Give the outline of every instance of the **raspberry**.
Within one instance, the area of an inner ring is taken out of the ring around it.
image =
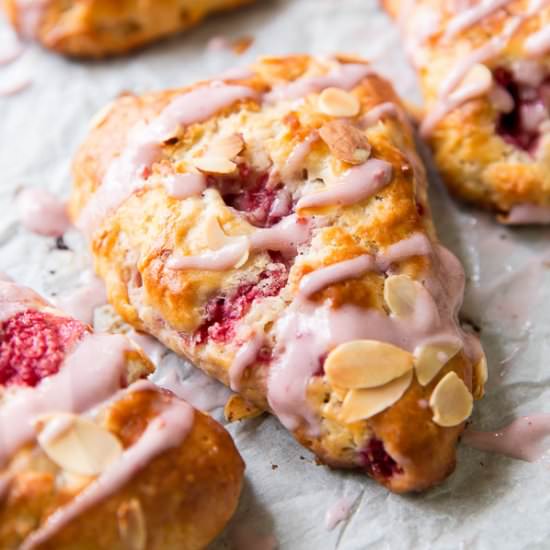
[[[361,451],[362,465],[366,470],[368,474],[376,478],[387,478],[391,477],[396,473],[402,473],[403,470],[399,467],[395,460],[386,452],[383,442],[373,436],[370,440],[366,448]]]
[[[84,334],[89,329],[79,321],[33,310],[27,310],[17,314],[4,322],[0,327],[0,385],[25,385],[34,387],[44,378],[58,372],[66,353]]]

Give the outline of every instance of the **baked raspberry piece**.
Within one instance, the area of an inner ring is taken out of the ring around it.
[[[396,462],[386,451],[383,442],[379,439],[373,436],[370,440],[366,448],[361,451],[362,465],[369,474],[376,478],[388,478],[397,473],[402,473],[403,471]]]
[[[82,323],[73,319],[57,316],[35,310],[27,310],[17,314],[4,322],[0,327],[0,384],[8,386],[17,385],[35,386],[44,378],[58,372],[65,355],[83,335],[89,329]]]

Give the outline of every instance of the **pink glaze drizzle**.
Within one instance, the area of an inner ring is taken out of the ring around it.
[[[364,128],[368,128],[377,124],[385,118],[390,117],[401,119],[405,118],[399,107],[391,102],[386,102],[379,104],[369,110],[361,119],[360,123]]]
[[[547,53],[550,49],[550,26],[545,26],[535,33],[526,38],[524,45],[524,48],[527,54],[536,57],[541,56]]]
[[[303,196],[296,205],[296,210],[327,206],[340,206],[353,204],[369,198],[390,183],[392,176],[392,165],[385,161],[377,159],[371,159],[363,164],[350,169],[334,184],[322,191],[316,192]]]
[[[0,406],[0,464],[5,464],[12,454],[23,445],[34,438],[33,420],[36,416],[53,411],[79,413],[87,410],[104,400],[120,389],[124,380],[125,368],[125,353],[128,349],[128,341],[121,335],[91,334],[85,337],[65,360],[63,367],[59,372],[46,378],[34,388],[21,388],[8,400]]]
[[[258,99],[258,95],[253,89],[243,86],[222,84],[218,82],[207,86],[203,86],[176,97],[158,116],[148,123],[138,123],[129,133],[127,145],[120,157],[111,163],[100,186],[88,202],[78,221],[79,227],[89,238],[103,218],[123,203],[133,192],[147,185],[146,174],[153,164],[162,158],[162,142],[174,136],[180,126],[186,126],[206,120],[222,109],[227,107],[239,100],[250,99]]]
[[[281,174],[284,179],[292,180],[301,175],[305,160],[311,151],[314,143],[319,140],[319,135],[316,131],[309,134],[303,141],[296,145],[288,157],[282,169]]]
[[[66,205],[62,202],[54,195],[45,189],[33,188],[25,188],[17,196],[17,204],[20,222],[27,230],[40,235],[54,237],[58,237],[64,234],[71,225],[66,209]]]
[[[95,309],[107,303],[107,298],[105,286],[102,280],[97,277],[92,275],[86,285],[66,295],[59,296],[55,301],[56,306],[69,315],[89,325],[93,325],[93,317]]]
[[[27,309],[40,307],[44,305],[44,300],[30,288],[18,285],[13,282],[3,274],[2,279],[0,281],[0,323],[2,323],[18,313]]]
[[[182,200],[190,197],[199,195],[206,189],[207,183],[206,177],[202,174],[187,173],[185,174],[176,173],[170,175],[163,181],[167,192],[171,197]]]
[[[510,225],[533,224],[550,224],[550,206],[544,206],[532,204],[521,204],[513,206],[510,211],[503,219],[503,223]]]
[[[264,96],[265,102],[272,103],[283,100],[289,100],[298,99],[313,93],[318,93],[329,87],[337,87],[342,89],[349,90],[356,86],[365,78],[373,73],[372,67],[362,64],[342,64],[325,75],[300,78],[290,83],[274,87],[271,91]]]
[[[252,335],[239,349],[233,361],[229,370],[229,380],[231,389],[236,392],[240,391],[241,387],[241,380],[246,368],[255,361],[258,354],[265,340],[265,335],[258,333]]]
[[[280,222],[269,228],[257,228],[250,236],[250,246],[253,251],[263,251],[268,250],[277,251],[285,253],[294,253],[300,245],[308,242],[311,236],[309,223],[305,220],[299,219],[294,214],[284,217]]]
[[[50,515],[42,526],[27,537],[21,546],[21,550],[30,550],[40,545],[56,534],[71,521],[109,496],[129,482],[133,476],[141,470],[152,460],[167,450],[176,447],[182,443],[193,426],[194,414],[193,408],[183,401],[173,399],[165,407],[160,414],[149,423],[138,441],[124,451],[121,458],[115,462],[102,474],[66,505],[59,508]]]
[[[550,436],[550,414],[537,414],[518,418],[506,427],[494,432],[481,432],[468,429],[463,433],[463,442],[469,446],[484,451],[502,454],[509,457],[535,463],[541,457],[550,446],[547,439],[545,446],[545,439]]]

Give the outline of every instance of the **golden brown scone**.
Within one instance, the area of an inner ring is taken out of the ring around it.
[[[157,336],[162,342],[232,388],[257,407],[270,409],[302,444],[313,450],[321,461],[334,467],[360,468],[394,491],[422,490],[440,481],[454,469],[456,443],[471,409],[471,392],[481,395],[485,377],[480,349],[457,325],[456,314],[462,299],[464,276],[458,261],[437,243],[427,202],[425,171],[415,152],[411,130],[390,84],[374,74],[365,60],[341,56],[329,59],[295,56],[261,59],[247,72],[233,73],[183,89],[121,98],[99,116],[74,162],[74,187],[70,207],[75,222],[89,237],[97,271],[106,282],[109,299],[126,321]],[[452,419],[438,417],[440,407],[449,409]]]
[[[48,549],[54,550],[202,549],[218,534],[235,510],[241,488],[244,464],[228,433],[216,422],[166,391],[143,379],[153,368],[141,351],[122,335],[93,334],[89,327],[53,308],[32,291],[9,282],[0,281],[0,494],[0,547],[5,550]]]
[[[550,223],[550,6],[546,0],[487,0],[483,2],[431,0],[382,0],[386,9],[399,23],[408,54],[417,69],[425,98],[427,114],[421,126],[421,134],[429,140],[435,153],[435,160],[447,184],[454,194],[478,205],[493,210],[503,222],[512,224],[531,223]]]
[[[126,52],[159,39],[187,29],[197,24],[209,14],[231,9],[252,2],[253,0],[84,0],[3,0],[4,9],[12,23],[21,35],[38,41],[47,48],[69,56],[97,58]]]

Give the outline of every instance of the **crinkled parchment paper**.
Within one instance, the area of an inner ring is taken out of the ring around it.
[[[229,67],[243,64],[260,54],[354,52],[370,57],[409,100],[419,99],[414,76],[403,55],[396,30],[373,0],[258,0],[258,6],[212,20],[193,31],[128,57],[106,62],[71,62],[32,46],[16,65],[0,68],[0,85],[31,76],[33,84],[27,91],[8,99],[0,98],[0,269],[51,297],[79,285],[79,275],[90,265],[79,234],[67,235],[68,251],[55,250],[53,240],[30,235],[17,223],[13,195],[20,185],[44,186],[66,197],[70,187],[69,165],[73,153],[85,134],[90,117],[123,90],[142,91],[176,86],[216,74]],[[238,534],[275,535],[282,549],[492,549],[550,548],[550,470],[543,464],[531,464],[460,447],[457,470],[445,484],[419,496],[394,496],[361,475],[338,473],[316,465],[310,453],[298,446],[274,418],[265,416],[228,426],[247,463],[246,482],[238,513],[225,533],[212,545],[212,549],[231,548]],[[432,205],[442,240],[463,260],[469,280],[463,315],[481,328],[483,342],[489,358],[490,374],[486,397],[478,403],[471,423],[477,428],[496,429],[519,415],[550,410],[547,400],[550,396],[550,269],[543,264],[550,259],[550,231],[541,229],[509,229],[497,226],[488,216],[451,202],[432,174]],[[352,516],[329,533],[324,526],[324,514],[343,494],[356,498]],[[208,51],[208,40],[221,35],[232,39],[251,34],[256,40],[246,54],[238,58],[230,51]],[[0,22],[0,39],[8,39],[7,27]],[[173,365],[178,359],[167,355],[163,361]],[[208,389],[219,397],[219,388]]]

